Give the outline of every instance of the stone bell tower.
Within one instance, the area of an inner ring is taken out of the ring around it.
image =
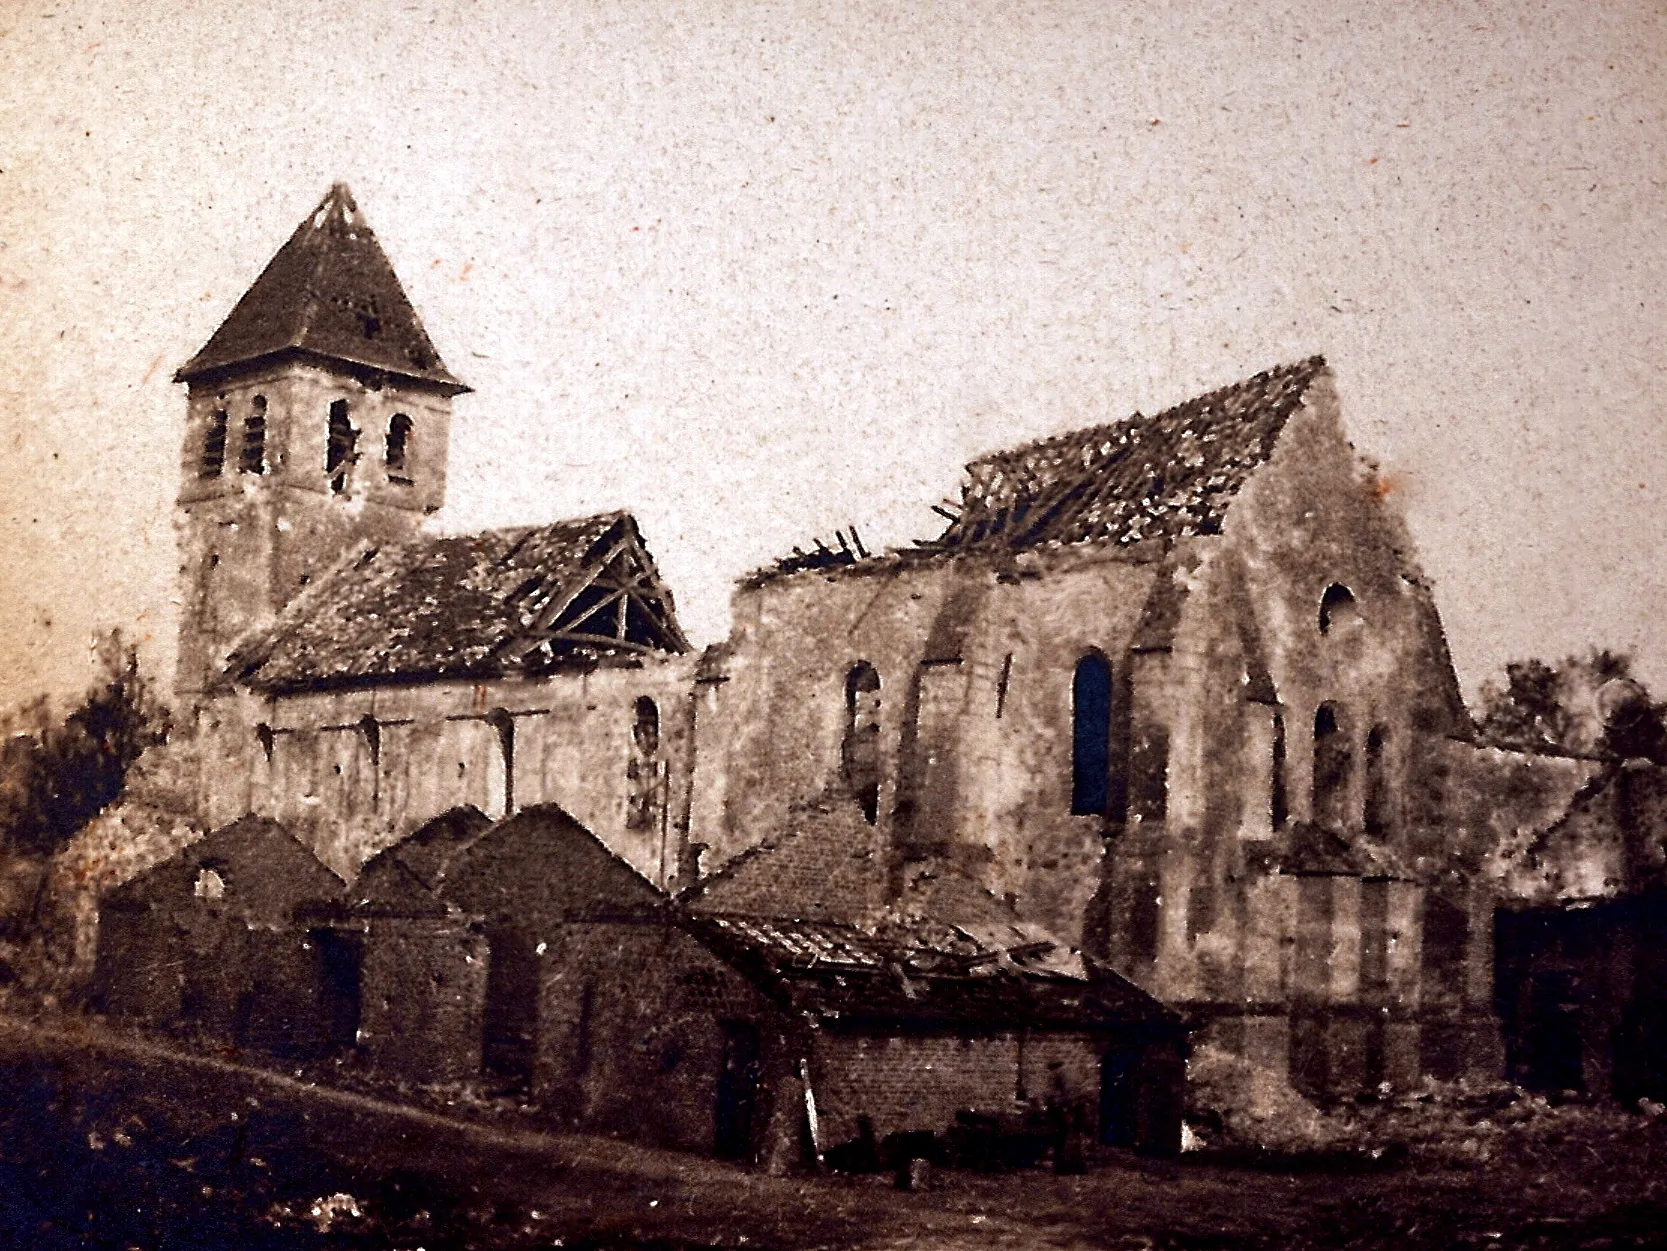
[[[363,538],[389,542],[409,536],[444,501],[452,398],[470,389],[447,370],[348,188],[339,182],[298,226],[204,347],[174,377],[189,388],[179,499],[182,607],[176,687],[181,710],[200,707],[218,681],[229,649],[248,631],[266,624],[317,575]]]

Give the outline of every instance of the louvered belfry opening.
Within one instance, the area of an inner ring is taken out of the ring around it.
[[[266,448],[267,414],[268,405],[265,396],[258,395],[252,398],[249,411],[244,420],[244,435],[240,458],[240,472],[259,475],[267,471]]]
[[[199,471],[201,477],[208,478],[221,476],[225,459],[229,418],[227,411],[223,408],[217,408],[211,414],[204,438]]]

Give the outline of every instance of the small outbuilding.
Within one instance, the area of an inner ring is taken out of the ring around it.
[[[344,884],[281,824],[249,815],[211,833],[155,867],[108,893],[102,901],[94,991],[95,1002],[108,1014],[157,1027],[210,1036],[288,1059],[314,1057],[351,1040],[342,1007],[357,1000],[358,952],[332,926],[312,924],[313,919],[339,909]]]
[[[436,817],[401,842],[370,859],[348,893],[345,929],[363,932],[363,956],[357,1042],[367,1062],[377,1070],[420,1083],[441,1083],[475,1078],[481,1067],[481,1008],[485,997],[488,957],[485,934],[440,894],[452,866],[493,824],[477,809],[465,805]]]

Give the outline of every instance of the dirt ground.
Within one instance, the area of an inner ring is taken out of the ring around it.
[[[1618,1248],[1667,1246],[1667,1117],[1530,1100],[1504,1090],[1361,1109],[1361,1138],[1406,1144],[1386,1151],[1252,1157],[1194,1152],[1171,1164],[1114,1156],[1071,1178],[1040,1168],[998,1175],[936,1169],[923,1192],[901,1193],[886,1175],[771,1177],[714,1162],[602,1138],[544,1133],[469,1109],[419,1110],[205,1057],[183,1056],[71,1022],[48,1027],[0,1021],[0,1246],[40,1248],[545,1248],[917,1248]]]

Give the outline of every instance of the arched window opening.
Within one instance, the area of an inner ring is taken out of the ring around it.
[[[1359,612],[1357,603],[1353,594],[1347,586],[1340,583],[1333,583],[1326,588],[1322,596],[1319,614],[1319,629],[1322,634],[1329,634],[1334,627],[1349,625],[1358,619]]]
[[[264,760],[267,764],[271,764],[274,758],[275,746],[275,734],[273,729],[269,724],[261,723],[255,727],[256,737]]]
[[[412,418],[403,413],[395,413],[389,423],[386,436],[385,453],[386,472],[390,481],[409,486],[412,481],[408,474],[408,462],[413,426]]]
[[[1328,829],[1341,830],[1347,825],[1348,795],[1353,763],[1352,752],[1336,705],[1328,703],[1317,709],[1314,725],[1314,744],[1312,806],[1314,822]]]
[[[1271,759],[1271,823],[1274,830],[1280,830],[1286,823],[1289,816],[1289,805],[1286,778],[1286,766],[1287,748],[1285,723],[1282,713],[1276,710],[1274,714]]]
[[[193,896],[211,902],[222,900],[226,890],[226,876],[223,864],[216,861],[205,862],[200,866],[193,882]]]
[[[245,418],[240,461],[240,472],[261,475],[267,472],[266,443],[267,401],[264,396],[257,395],[253,399],[248,413]]]
[[[333,493],[340,494],[346,493],[352,466],[357,458],[357,444],[358,432],[350,422],[348,401],[339,399],[329,404],[328,433],[326,456],[326,472]]]
[[[879,674],[868,662],[859,662],[848,671],[845,687],[846,723],[842,746],[842,769],[846,786],[861,807],[866,820],[872,825],[877,821],[880,776],[879,755],[881,700]]]
[[[1111,795],[1111,731],[1112,677],[1111,667],[1105,656],[1095,650],[1083,656],[1076,665],[1072,690],[1073,737],[1073,760],[1071,813],[1075,815],[1098,815],[1108,813]]]
[[[212,412],[205,432],[199,473],[202,478],[220,477],[224,466],[229,418],[226,409],[220,408]]]
[[[660,826],[664,809],[664,768],[660,757],[661,737],[660,712],[653,698],[643,696],[634,701],[631,750],[627,766],[627,778],[629,785],[627,828],[652,831]]]
[[[1364,817],[1366,832],[1380,839],[1390,833],[1393,819],[1393,806],[1387,757],[1389,730],[1386,725],[1373,725],[1367,736],[1365,746],[1365,794]]]

